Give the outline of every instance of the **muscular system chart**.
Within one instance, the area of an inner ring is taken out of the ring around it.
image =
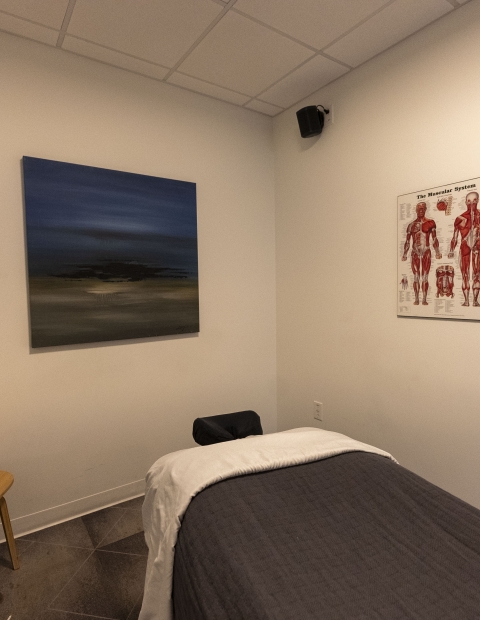
[[[398,232],[397,315],[402,316],[480,320],[480,208],[479,204],[480,177],[470,180],[398,196]]]

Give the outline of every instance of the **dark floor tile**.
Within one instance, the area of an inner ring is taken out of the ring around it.
[[[37,620],[99,620],[98,617],[74,614],[66,612],[51,610],[47,610],[34,619]],[[11,620],[16,620],[13,616]]]
[[[118,521],[102,541],[99,548],[103,549],[111,544],[124,539],[138,533],[143,532],[143,525],[141,512],[133,510],[125,510],[125,513]]]
[[[0,568],[6,568],[12,570],[11,560],[8,549],[7,542],[0,544]],[[15,544],[20,563],[22,566],[23,555],[26,550],[32,543],[19,538],[15,540]],[[1,580],[0,582],[0,590],[1,588]]]
[[[128,617],[127,620],[138,620],[138,619],[141,609],[143,598],[143,593],[142,595],[138,600]]]
[[[124,508],[139,510],[141,511],[145,497],[143,494],[142,496],[117,504],[117,507]]]
[[[69,582],[50,606],[51,609],[120,620],[127,620],[143,591],[147,557],[100,551],[95,551],[74,577]]]
[[[101,551],[106,551],[119,553],[123,553],[146,556],[148,555],[148,548],[145,541],[144,531],[140,532],[107,545],[101,547]]]
[[[116,507],[110,507],[81,517],[83,523],[89,534],[91,540],[95,548],[102,543],[105,538],[125,513],[123,509]]]
[[[54,526],[26,535],[21,539],[31,541],[68,546],[87,548],[92,550],[99,545],[125,513],[126,511],[115,506],[100,510]]]
[[[21,539],[37,542],[84,548],[93,550],[94,546],[89,533],[81,517],[26,535]]]
[[[90,555],[91,551],[85,549],[23,541],[19,541],[20,562],[21,566],[17,572],[0,565],[0,591],[2,620],[12,614],[12,620],[33,620],[42,610],[47,608],[50,603]],[[29,546],[22,549],[23,545]]]

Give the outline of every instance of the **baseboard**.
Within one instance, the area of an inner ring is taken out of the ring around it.
[[[76,500],[11,520],[13,531],[16,538],[96,511],[143,495],[145,491],[145,480],[141,479],[127,484]],[[0,528],[1,537],[0,542],[5,542],[2,529]]]

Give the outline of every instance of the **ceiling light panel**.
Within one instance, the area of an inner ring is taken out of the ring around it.
[[[316,56],[259,96],[262,100],[284,107],[289,107],[319,89],[348,71],[346,67],[330,60],[322,56]]]
[[[0,0],[0,11],[5,11],[19,17],[26,19],[31,20],[58,30],[60,29],[68,6],[68,0]]]
[[[397,0],[365,23],[325,50],[327,54],[353,66],[357,66],[377,54],[402,40],[436,19],[453,10],[453,6],[446,0]]]
[[[233,10],[239,10],[317,49],[321,49],[377,10],[391,0],[297,0],[290,2],[247,0],[237,0]]]
[[[284,75],[313,55],[311,50],[250,20],[230,11],[225,16],[179,67],[179,71],[223,87],[238,91],[248,95],[254,96],[265,89]]]
[[[69,26],[68,33],[137,57],[168,67],[173,67],[222,10],[221,6],[208,0],[136,0],[77,0]]]
[[[165,77],[169,69],[141,60],[126,55],[67,35],[62,46],[62,48],[80,55],[131,71],[142,74],[146,76],[161,80]]]
[[[56,45],[58,37],[58,32],[54,30],[15,17],[0,13],[0,29],[8,32],[17,35],[51,45]]]
[[[181,87],[190,90],[216,98],[231,103],[242,105],[248,101],[249,97],[202,81],[180,73],[175,72],[168,78],[167,82]]]

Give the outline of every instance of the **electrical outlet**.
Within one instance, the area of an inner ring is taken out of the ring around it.
[[[313,414],[314,419],[318,421],[322,421],[323,419],[323,403],[322,403],[318,401],[314,401],[314,416]]]
[[[329,110],[329,114],[325,114],[325,124],[330,125],[334,124],[334,110],[333,105],[329,105],[331,106],[324,106]]]

